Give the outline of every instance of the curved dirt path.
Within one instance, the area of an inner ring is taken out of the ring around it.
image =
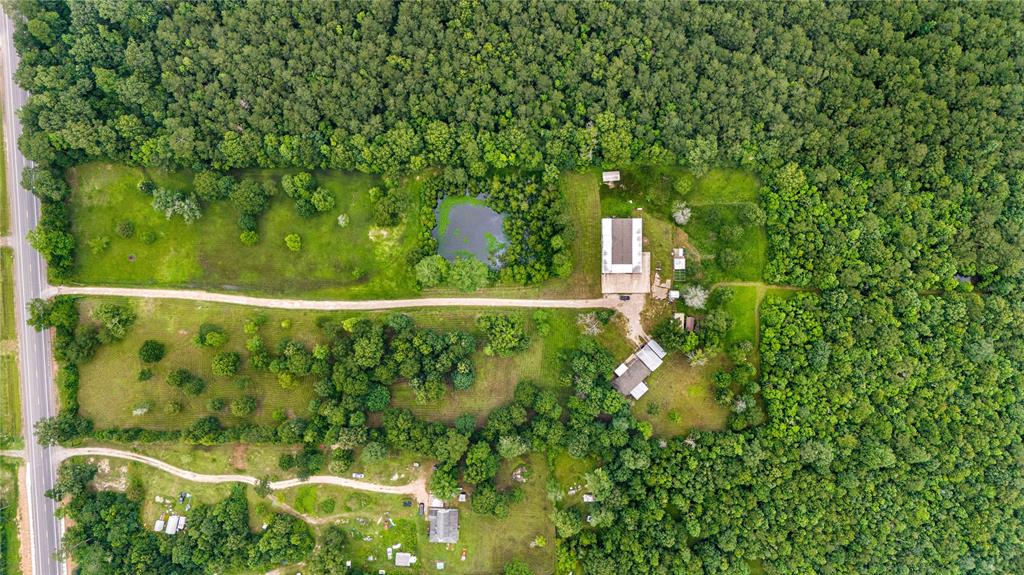
[[[153,467],[182,479],[199,483],[243,483],[256,486],[260,480],[251,476],[232,474],[202,474],[179,468],[158,459],[127,451],[109,448],[94,447],[82,448],[55,448],[55,460],[62,461],[72,457],[92,456],[131,460]],[[410,483],[396,486],[379,484],[334,476],[316,475],[303,480],[297,478],[270,482],[268,487],[272,490],[280,490],[310,484],[322,484],[339,486],[359,490],[380,493],[412,496],[419,502],[426,504],[429,502],[425,478],[421,477]]]

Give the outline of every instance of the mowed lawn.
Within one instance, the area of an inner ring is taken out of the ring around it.
[[[9,353],[0,353],[0,445],[10,441],[16,445],[20,444],[21,432],[21,411],[18,368],[16,355]]]
[[[16,319],[14,299],[13,252],[12,248],[2,247],[0,251],[0,301],[0,336],[0,340],[16,340]]]
[[[192,173],[146,170],[104,163],[92,163],[69,169],[67,176],[73,190],[72,203],[77,259],[74,281],[86,284],[187,287],[277,295],[282,294],[305,297],[366,299],[408,296],[416,293],[414,275],[407,256],[417,242],[419,222],[415,216],[421,181],[413,176],[404,184],[410,215],[404,224],[391,228],[374,228],[369,189],[380,184],[379,178],[359,173],[324,172],[314,174],[318,184],[332,192],[337,204],[330,212],[305,219],[296,213],[293,201],[279,190],[270,209],[259,220],[260,243],[248,248],[239,241],[238,212],[228,200],[206,205],[200,220],[188,226],[179,218],[168,220],[151,207],[151,199],[137,190],[138,181],[147,176],[158,185],[180,190],[190,190]],[[254,170],[236,174],[240,177],[278,181],[285,170]],[[137,230],[132,238],[124,239],[115,232],[118,222],[131,221]],[[302,250],[294,253],[285,246],[284,237],[292,232],[301,235]],[[94,242],[107,237],[108,248],[93,250]],[[343,213],[350,218],[343,229],[336,219]],[[155,236],[155,240],[147,244],[147,235]]]
[[[267,371],[253,369],[244,360],[248,355],[245,349],[246,336],[243,329],[246,319],[260,312],[253,308],[177,300],[147,300],[110,298],[112,302],[130,303],[139,317],[123,341],[100,346],[94,358],[80,365],[81,380],[79,398],[82,414],[92,419],[98,428],[135,427],[164,430],[185,428],[201,416],[216,415],[227,425],[249,422],[271,425],[273,411],[280,407],[297,416],[306,416],[308,402],[312,397],[312,379],[308,378],[292,389],[284,389],[278,384],[275,376]],[[302,340],[311,348],[320,334],[310,312],[266,313],[269,320],[260,332],[270,349],[285,336]],[[215,376],[211,368],[213,357],[220,351],[237,351],[244,358],[239,375],[251,378],[252,385],[242,390],[235,382],[236,378]],[[185,368],[207,381],[206,391],[194,398],[166,383],[167,375],[176,368]],[[218,413],[210,411],[206,403],[213,398],[223,398],[228,402],[246,395],[254,395],[260,405],[252,416],[244,418],[232,416],[228,407]],[[145,366],[138,357],[139,347],[149,338],[166,344],[167,353],[163,360],[150,366],[154,376],[149,381],[138,381],[138,372]],[[219,326],[228,334],[228,341],[221,349],[199,348],[191,340],[204,322]],[[79,300],[81,316],[87,322],[91,310],[102,300],[98,297]],[[144,415],[132,415],[133,408],[151,401],[151,409]],[[165,414],[166,405],[175,401],[183,407],[180,413]],[[291,321],[290,327],[282,327],[281,321],[286,318]]]
[[[757,309],[759,300],[761,296],[759,286],[731,286],[725,289],[733,290],[733,296],[731,300],[723,307],[728,313],[733,323],[724,337],[726,345],[731,345],[744,341],[748,341],[757,348]]]
[[[522,314],[526,318],[531,339],[528,349],[511,357],[486,356],[481,350],[474,354],[476,380],[470,389],[461,391],[449,389],[441,400],[419,404],[412,390],[405,383],[392,386],[392,405],[409,409],[419,417],[435,421],[452,422],[460,415],[467,413],[476,416],[478,425],[482,425],[488,414],[496,407],[511,402],[516,385],[522,380],[531,380],[543,388],[552,389],[564,398],[571,390],[561,386],[562,356],[563,352],[579,344],[583,336],[576,318],[589,310],[550,310],[549,333],[545,336],[540,336],[531,317],[532,311],[519,310],[449,308],[417,311],[414,316],[418,325],[439,329],[459,329],[476,333],[479,343],[484,344],[484,336],[475,328],[475,318],[481,313],[497,313]],[[613,320],[597,335],[597,340],[617,357],[625,357],[632,350],[619,325]]]
[[[691,219],[687,225],[683,227],[693,244],[701,254],[701,266],[706,279],[712,283],[723,281],[758,281],[762,279],[767,257],[767,235],[763,226],[741,225],[741,211],[745,204],[713,204],[693,206]],[[738,257],[735,265],[728,267],[722,266],[717,255],[724,248],[733,249]],[[722,239],[722,230],[730,226],[742,226],[742,233],[738,239],[729,244]]]
[[[728,360],[721,354],[714,356],[703,366],[693,366],[682,353],[671,353],[665,360],[662,366],[647,379],[649,391],[639,400],[634,403],[633,412],[638,418],[652,423],[654,435],[668,437],[682,434],[692,429],[717,430],[725,429],[729,411],[715,402],[712,377],[715,372],[723,368]]]

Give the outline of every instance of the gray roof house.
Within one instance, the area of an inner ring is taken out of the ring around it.
[[[612,381],[613,387],[623,395],[639,400],[648,390],[645,379],[661,365],[666,353],[664,349],[654,340],[650,340],[615,370],[615,377]]]
[[[459,535],[458,509],[448,508],[431,507],[428,512],[429,530],[428,541],[432,543],[457,543]]]

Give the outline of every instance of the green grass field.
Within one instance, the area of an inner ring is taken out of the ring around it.
[[[8,442],[18,446],[21,441],[21,411],[18,368],[16,355],[7,353],[0,353],[0,446]]]
[[[12,459],[0,458],[0,525],[2,525],[3,549],[0,565],[5,575],[21,575],[19,530],[17,520],[18,490],[18,471],[19,461]]]
[[[727,423],[728,411],[714,401],[712,375],[728,361],[722,354],[716,355],[703,366],[692,366],[683,354],[673,353],[666,358],[664,364],[647,379],[649,391],[633,405],[633,412],[639,419],[651,422],[655,436],[673,436],[685,433],[691,429],[722,430]]]
[[[711,169],[700,180],[694,179],[694,184],[692,190],[685,199],[691,205],[718,204],[748,202],[757,202],[759,186],[759,181],[753,173],[741,170],[731,169]]]
[[[733,324],[724,339],[727,345],[733,344],[746,340],[757,346],[757,307],[760,296],[759,288],[755,286],[731,286],[734,296],[725,306],[725,309],[733,320]]]
[[[741,211],[744,204],[710,205],[692,206],[692,216],[689,222],[684,228],[693,244],[701,254],[701,266],[706,279],[712,283],[720,281],[758,281],[762,279],[767,257],[767,235],[763,226],[742,226],[743,231],[739,238],[730,244],[721,239],[721,230],[729,226],[737,226],[741,221]],[[725,268],[716,255],[725,247],[731,248],[737,255],[737,262],[731,267]]]
[[[0,158],[4,158],[0,163],[0,236],[5,236],[10,234],[10,198],[8,193],[6,175],[6,144],[4,136],[4,130],[0,129]],[[0,114],[2,114],[2,108],[0,108]]]
[[[92,419],[99,428],[120,427],[141,427],[151,429],[178,429],[186,427],[200,417],[213,414],[229,425],[250,421],[262,424],[272,424],[272,412],[280,406],[294,415],[305,415],[308,402],[312,395],[312,380],[304,381],[292,389],[283,389],[269,372],[252,368],[244,362],[238,376],[249,376],[254,384],[244,390],[237,386],[234,378],[215,376],[210,363],[218,351],[236,351],[246,358],[244,324],[257,310],[241,307],[172,300],[130,300],[139,318],[123,341],[101,346],[93,359],[81,365],[80,405],[82,414]],[[313,345],[319,332],[313,323],[314,316],[308,313],[266,314],[270,319],[260,332],[271,349],[284,336],[294,337]],[[245,395],[253,395],[259,400],[259,408],[251,416],[244,418],[232,416],[229,409],[212,413],[205,404],[213,398],[222,398],[229,402]],[[166,383],[166,376],[175,368],[185,368],[206,380],[207,388],[200,396],[192,397]],[[137,375],[144,365],[138,357],[140,345],[149,338],[165,344],[167,351],[163,360],[150,366],[154,377],[147,381],[138,381]],[[217,349],[199,348],[191,342],[203,322],[222,327],[229,337],[227,344]],[[81,316],[88,319],[90,311],[101,300],[90,298],[80,301]],[[180,413],[166,414],[165,407],[174,401],[183,406]],[[145,415],[134,416],[131,411],[147,402],[152,405]],[[282,327],[281,320],[287,317],[293,323],[288,327]]]
[[[328,213],[305,219],[297,214],[292,201],[280,191],[259,224],[260,243],[250,248],[240,244],[237,210],[227,201],[206,206],[201,220],[189,226],[177,218],[169,221],[151,208],[151,200],[135,188],[144,175],[160,185],[180,190],[192,187],[190,173],[150,171],[96,162],[68,170],[68,179],[74,189],[72,200],[74,231],[78,245],[75,281],[89,284],[166,286],[325,298],[371,299],[415,295],[414,275],[406,255],[416,246],[419,222],[415,216],[395,228],[377,228],[372,225],[372,206],[367,193],[380,180],[360,173],[316,173],[317,183],[334,194],[337,206]],[[418,203],[420,180],[413,176],[404,185],[413,214]],[[137,229],[133,238],[123,239],[114,232],[118,222],[131,220]],[[286,172],[281,170],[245,171],[245,177],[276,180]],[[301,252],[291,252],[282,241],[289,233],[298,233],[302,239]],[[88,242],[106,237],[110,246],[95,254]],[[337,217],[343,213],[350,217],[347,227],[338,226]],[[148,231],[158,238],[149,245],[143,240]]]
[[[13,252],[12,248],[2,247],[0,251],[0,301],[0,336],[0,340],[14,340],[16,336],[16,318],[14,304]]]

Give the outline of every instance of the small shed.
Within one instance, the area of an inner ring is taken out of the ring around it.
[[[691,316],[687,316],[683,325],[684,329],[689,332],[695,332],[697,329],[697,322],[695,317]]]
[[[686,256],[685,249],[681,247],[672,249],[673,265],[673,269],[677,271],[684,271],[686,268]]]
[[[178,529],[179,516],[175,515],[172,515],[167,522],[164,532],[169,535],[175,535]]]
[[[614,187],[621,179],[619,171],[604,171],[602,174],[602,183],[610,187]]]
[[[153,530],[156,532],[161,532],[163,531],[165,526],[165,522],[163,518],[161,518],[156,520]]]
[[[412,554],[408,552],[400,552],[395,554],[395,565],[398,567],[409,567],[416,563],[416,558]]]
[[[585,503],[592,503],[596,501],[596,497],[593,494],[587,493],[582,495],[582,501]]]
[[[680,296],[681,295],[679,290],[670,290],[668,294],[668,298],[669,302],[674,302],[679,300]]]

